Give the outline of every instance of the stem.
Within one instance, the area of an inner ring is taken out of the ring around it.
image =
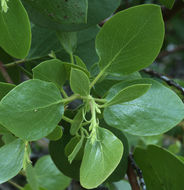
[[[18,65],[18,68],[26,74],[29,78],[33,78],[33,75],[23,67],[22,67]]]
[[[70,102],[79,98],[81,98],[80,95],[76,94],[73,95],[67,98],[62,99],[61,102],[66,103]]]
[[[97,81],[101,78],[104,73],[103,69],[101,72],[100,70],[100,72],[91,83],[90,85],[90,89],[95,85]]]
[[[68,98],[68,96],[64,89],[63,90],[63,86],[60,90],[64,98]]]
[[[137,181],[137,177],[131,164],[130,158],[128,161],[128,165],[127,174],[130,184],[132,188],[132,190],[140,190],[140,188]]]
[[[90,85],[90,89],[94,86],[99,79],[103,76],[106,70],[111,64],[111,61],[107,66],[103,68],[100,72],[91,83]]]
[[[63,115],[62,118],[64,120],[67,122],[72,124],[73,122],[73,120]]]
[[[70,55],[71,64],[74,65],[74,61],[73,54],[71,52]]]
[[[105,99],[94,98],[94,99],[96,102],[105,103],[108,101]]]
[[[26,62],[35,61],[33,60],[37,60],[40,58],[33,58],[35,59],[30,59],[24,60],[26,59],[20,60],[18,60],[4,65],[5,68],[12,67],[20,64]]]
[[[10,180],[7,182],[9,183],[15,187],[20,190],[23,190],[23,187],[22,187],[16,183]]]
[[[3,63],[0,61],[0,71],[2,74],[2,75],[4,78],[6,82],[13,84],[13,82],[8,73],[4,67]]]

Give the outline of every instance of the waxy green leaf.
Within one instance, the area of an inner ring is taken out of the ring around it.
[[[54,141],[58,140],[62,137],[63,133],[62,128],[61,126],[57,126],[46,138],[48,138],[50,140]]]
[[[82,96],[88,96],[90,94],[90,90],[89,85],[90,87],[90,82],[88,76],[82,71],[81,70],[72,68],[71,70],[70,79],[70,84],[71,88],[74,93],[79,94]]]
[[[35,170],[32,165],[30,161],[29,163],[26,163],[25,174],[26,172],[26,179],[30,186],[32,190],[39,190],[39,187],[37,178]]]
[[[0,148],[0,171],[1,169],[0,176],[0,184],[5,182],[17,175],[22,168],[23,164],[24,151],[25,147],[24,143],[22,140],[18,139]]]
[[[74,160],[81,149],[83,144],[84,139],[82,136],[82,139],[81,137],[79,141],[74,148],[71,153],[68,157],[69,162],[72,163],[73,159]]]
[[[141,78],[140,74],[137,72],[133,73],[132,73],[128,75],[111,74],[107,75],[106,78],[101,81],[98,82],[94,87],[95,92],[101,97],[105,97],[112,86],[120,82],[121,81],[137,79]]]
[[[29,19],[27,13],[22,5],[21,1],[19,0],[12,0],[8,2],[8,10],[6,13],[0,9],[0,26],[1,30],[0,41],[0,45],[7,53],[16,58],[22,59],[26,57],[29,51],[31,43],[31,31]]]
[[[129,147],[128,141],[126,137],[123,133],[123,132],[117,129],[107,126],[104,122],[104,120],[102,126],[109,130],[110,131],[122,142],[124,149],[123,153],[123,157],[122,157],[120,162],[116,168],[111,175],[107,178],[106,182],[111,182],[118,181],[124,178],[125,175],[127,170],[128,163]],[[101,124],[101,121],[100,122]]]
[[[151,84],[151,88],[147,93],[140,97],[132,101],[125,103],[112,106],[105,108],[104,113],[104,119],[108,125],[114,127],[131,134],[136,135],[145,136],[149,136],[161,134],[167,131],[177,125],[184,117],[184,104],[180,99],[173,91],[159,83],[153,80],[149,79],[140,79],[124,82],[119,83],[116,87],[120,89],[126,87],[130,85],[139,84]]]
[[[78,56],[74,56],[76,64],[77,65],[81,67],[87,71],[88,71],[86,66],[82,59]]]
[[[75,32],[63,32],[57,31],[57,36],[64,49],[68,54],[72,55],[75,50],[77,46],[77,33]]]
[[[64,63],[61,61],[57,59],[51,59],[53,60],[48,60],[41,63],[37,66],[33,68],[33,78],[55,83],[58,88],[61,89],[61,88],[64,84],[67,78],[67,75]]]
[[[119,163],[122,157],[123,151],[123,145],[121,141],[114,135],[109,130],[102,128],[98,128],[98,134],[97,141],[96,141],[92,144],[90,139],[87,140],[85,148],[81,166],[80,169],[80,182],[83,187],[88,189],[95,188],[99,185],[112,173]]]
[[[68,130],[65,128],[63,135],[61,139],[57,141],[50,141],[49,148],[49,152],[54,163],[61,172],[65,175],[72,178],[72,179],[79,180],[79,171],[81,163],[81,160],[76,160],[76,159],[70,164],[68,160],[68,153],[66,156],[65,148],[68,143],[71,139],[71,137],[69,134],[69,130]]]
[[[78,131],[81,126],[82,122],[83,122],[83,118],[82,109],[78,110],[78,111],[75,116],[73,120],[73,124],[72,122],[70,129],[70,133],[71,135],[75,135]]]
[[[134,157],[136,162],[140,168],[142,170],[144,179],[147,187],[147,189],[152,190],[160,189],[169,190],[173,189],[174,190],[180,190],[184,185],[184,172],[183,174],[184,168],[184,163],[178,158],[173,154],[166,150],[160,147],[154,145],[150,145],[146,148],[148,149],[136,148],[136,149],[134,153]]]
[[[36,173],[39,186],[42,187],[47,190],[63,190],[67,188],[70,183],[71,179],[64,175],[57,169],[52,160],[50,157],[51,156],[45,156],[41,158],[36,162],[35,168],[34,168]]]
[[[72,138],[65,147],[65,154],[68,158],[68,160],[71,164],[73,160],[81,160],[83,156],[84,150],[84,146],[82,145],[84,145],[83,141],[84,143],[84,139],[85,138],[76,136]]]
[[[110,89],[108,94],[106,98],[109,101],[103,106],[109,106],[117,104],[121,104],[122,103],[131,101],[141,96],[147,92],[150,88],[151,85],[149,84],[136,84],[124,88],[118,92],[119,89],[116,88],[116,85],[114,86]]]
[[[151,64],[157,56],[162,46],[163,41],[164,37],[164,24],[160,7],[156,5],[151,5],[147,4],[133,7],[118,13],[109,20],[104,25],[98,34],[96,40],[96,46],[97,52],[100,58],[99,66],[101,70],[109,72],[114,73],[128,74],[139,70]],[[143,17],[145,19],[139,19]]]
[[[46,27],[52,29],[66,31],[76,31],[84,29],[98,24],[105,19],[112,15],[112,14],[119,6],[121,1],[119,0],[105,0],[101,1],[97,0],[88,1],[88,12],[86,20],[84,20],[85,15],[86,13],[86,9],[87,7],[82,6],[87,1],[83,0],[73,0],[69,1],[61,0],[52,0],[52,2],[49,0],[40,0],[35,3],[34,1],[30,0],[22,0],[23,3],[27,10],[30,17],[33,22],[43,27]],[[66,10],[66,6],[67,4],[67,8]]]
[[[61,98],[60,92],[54,84],[46,82],[39,80],[29,80],[22,83],[16,87],[11,91],[1,100],[0,105],[1,112],[0,113],[0,123],[14,134],[19,137],[26,140],[37,140],[46,136],[56,127],[60,120],[64,111],[64,107],[61,102],[62,96]]]

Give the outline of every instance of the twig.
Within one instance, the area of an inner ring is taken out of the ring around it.
[[[29,77],[29,78],[33,78],[32,72],[31,74],[29,71],[28,71],[23,67],[19,65],[17,65],[20,70],[24,72],[23,73]]]
[[[140,190],[140,189],[139,185],[137,181],[137,177],[133,167],[132,164],[130,157],[128,160],[128,165],[127,174],[130,184],[132,188],[132,190]]]
[[[139,168],[135,162],[134,157],[133,159],[133,155],[131,152],[129,155],[129,160],[133,168],[136,172],[136,173],[139,178],[139,183],[142,189],[142,190],[146,190],[146,184],[145,184],[141,169]]]
[[[10,180],[7,182],[9,183],[15,187],[20,190],[23,190],[23,187],[22,187],[16,183]]]
[[[168,84],[170,86],[172,86],[179,90],[182,94],[184,97],[184,88],[174,81],[170,79],[166,76],[158,73],[150,69],[144,69],[143,71],[148,74],[154,77],[156,77],[162,80]]]
[[[0,60],[0,71],[2,74],[6,82],[13,84],[13,82],[8,73],[4,67],[2,62]]]
[[[157,58],[160,59],[169,55],[177,52],[180,51],[184,50],[184,45],[183,44],[178,46],[174,49],[169,51],[165,50],[167,51],[162,51],[158,56]]]

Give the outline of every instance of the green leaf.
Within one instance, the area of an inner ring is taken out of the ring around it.
[[[39,22],[41,26],[45,25],[50,24],[50,28],[51,27],[57,24],[58,25],[72,24],[73,23],[78,24],[85,23],[86,21],[88,6],[88,1],[86,0],[72,0],[68,1],[62,0],[52,0],[52,2],[48,0],[40,0],[36,3],[31,0],[24,0],[23,2],[26,8],[33,12],[29,12],[31,17],[38,16],[37,18],[37,22],[40,21],[42,22]]]
[[[80,182],[83,187],[86,188],[90,189],[91,188],[95,188],[99,185],[112,173],[119,163],[122,157],[123,151],[123,145],[119,139],[108,130],[103,128],[98,128],[98,140],[93,143],[95,144],[92,144],[90,139],[88,139],[85,148],[81,166],[80,169]]]
[[[76,136],[72,138],[65,147],[65,154],[68,158],[68,160],[70,163],[71,164],[73,160],[82,160],[83,155],[84,151],[84,146],[82,145],[86,144],[82,142],[84,141],[83,136],[82,138],[77,136]]]
[[[135,160],[138,165],[142,171],[143,172],[143,176],[147,187],[147,189],[152,190],[160,189],[169,190],[174,189],[172,190],[177,190],[182,189],[180,188],[184,186],[184,172],[183,174],[184,168],[184,163],[173,154],[162,148],[154,145],[149,145],[146,149],[136,148],[134,155]],[[173,174],[177,174],[178,175],[173,175]]]
[[[76,64],[77,65],[81,67],[87,71],[88,71],[87,68],[85,64],[79,56],[74,56]]]
[[[32,165],[31,163],[27,163],[26,166],[25,170],[26,174],[26,179],[30,186],[32,190],[39,190],[39,187],[37,178],[35,170]]]
[[[82,96],[88,96],[90,93],[90,87],[89,89],[90,82],[88,76],[82,71],[81,70],[72,68],[71,70],[70,79],[70,84],[71,88],[74,93],[79,94]]]
[[[61,32],[57,31],[57,35],[60,42],[65,50],[68,54],[73,54],[74,50],[75,51],[77,44],[77,33],[75,32]]]
[[[1,170],[0,175],[0,184],[5,182],[17,175],[22,168],[23,163],[24,151],[25,148],[24,143],[22,140],[18,139],[0,148],[0,166]]]
[[[20,84],[11,91],[1,100],[0,105],[1,112],[0,113],[0,123],[14,134],[19,137],[23,139],[32,141],[33,140],[37,140],[46,136],[51,132],[52,132],[59,122],[61,118],[64,111],[64,107],[61,101],[61,96],[59,91],[54,84],[38,80],[29,80]]]
[[[69,134],[69,130],[68,130],[65,128],[63,135],[61,139],[57,141],[50,141],[49,148],[49,152],[53,161],[59,170],[65,175],[72,178],[72,179],[79,180],[79,171],[81,163],[81,160],[76,160],[76,159],[70,164],[68,160],[68,155],[66,155],[65,148],[68,143],[71,139],[71,137]]]
[[[72,122],[70,129],[70,133],[71,135],[75,135],[78,131],[81,126],[82,122],[83,122],[83,118],[82,109],[78,110],[78,111],[73,120],[73,124]]]
[[[158,54],[162,46],[163,41],[164,37],[164,24],[160,7],[156,5],[147,4],[133,7],[118,13],[114,16],[107,22],[104,25],[98,34],[96,40],[96,46],[97,52],[100,58],[99,66],[102,72],[108,71],[107,72],[115,73],[128,74],[139,70],[149,65],[154,61]],[[146,19],[139,19],[144,18]]]
[[[32,189],[29,184],[26,184],[22,190],[32,190]],[[41,187],[39,187],[39,190],[48,190]]]
[[[132,101],[125,103],[105,108],[104,113],[104,118],[107,124],[123,131],[134,135],[145,136],[149,136],[161,134],[167,131],[175,126],[183,119],[184,115],[184,105],[180,99],[173,91],[159,83],[153,80],[149,79],[137,79],[139,80],[134,80],[120,83],[115,87],[119,88],[123,88],[130,85],[139,84],[143,84],[147,83],[152,85],[150,89],[147,93],[140,97]]]
[[[58,140],[62,137],[63,133],[62,128],[59,126],[58,126],[45,138],[49,138],[47,139],[54,141]]]
[[[0,100],[10,91],[15,87],[15,85],[7,83],[0,82]]]
[[[77,36],[78,40],[78,42],[76,50],[74,54],[79,56],[84,62],[86,65],[89,70],[93,64],[99,61],[97,60],[99,59],[95,49],[95,42],[96,36],[99,31],[99,27],[95,25],[91,27],[84,30],[78,32]],[[97,0],[94,0],[90,2],[94,2]],[[100,2],[101,4],[101,1],[97,1]],[[112,1],[116,2],[114,0]]]
[[[121,81],[137,79],[141,78],[140,74],[137,72],[127,75],[115,75],[114,77],[114,74],[107,75],[103,80],[98,82],[98,83],[95,84],[94,89],[97,94],[101,97],[105,97],[107,94],[109,89],[114,85],[120,82]]]
[[[86,9],[82,9],[80,8],[85,8],[87,7],[82,7],[79,5],[84,5],[85,0],[73,0],[66,2],[68,1],[62,0],[52,0],[52,2],[43,0],[37,1],[37,3],[31,0],[22,0],[23,3],[27,10],[30,17],[33,22],[43,27],[46,27],[52,29],[66,31],[76,31],[84,29],[98,24],[105,19],[112,15],[112,14],[119,6],[121,1],[119,0],[105,0],[101,1],[97,0],[88,1],[88,13],[87,18],[88,19],[84,20],[84,17],[86,13]],[[66,9],[65,4],[69,6]],[[81,22],[82,20],[83,24],[78,22]],[[60,17],[57,19],[55,18]],[[86,22],[87,20],[87,23],[83,23]]]
[[[175,2],[175,0],[160,0],[161,3],[167,7],[167,8],[172,9],[173,6]]]
[[[27,14],[20,0],[12,0],[14,1],[9,1],[8,4],[9,9],[6,13],[1,10],[0,11],[0,26],[1,30],[0,41],[0,45],[7,53],[16,58],[22,59],[26,57],[29,51],[31,43],[31,31],[29,19]]]
[[[56,35],[56,32],[51,30],[36,26],[37,25],[32,24],[31,28],[32,32],[32,39],[31,48],[27,57],[25,58],[29,60],[31,59],[40,58],[46,56],[52,51],[56,52],[57,51],[61,51],[62,48],[62,52],[64,51],[59,42]],[[64,59],[64,56],[63,57]]]
[[[131,101],[141,96],[147,92],[150,88],[151,85],[149,84],[136,84],[134,85],[133,85],[126,87],[119,91],[119,89],[116,89],[116,85],[111,88],[106,98],[109,101],[103,106],[109,106],[117,104],[121,104],[122,103]]]
[[[81,149],[83,144],[84,138],[82,138],[84,137],[80,138],[79,142],[77,143],[72,151],[68,157],[69,162],[72,163],[72,162],[76,157]]]
[[[38,182],[40,186],[48,190],[63,190],[67,188],[70,183],[71,179],[62,174],[56,167],[50,157],[51,156],[44,156],[36,162],[35,168],[34,168],[36,173]]]
[[[61,89],[61,88],[64,84],[67,78],[67,76],[65,66],[63,62],[57,59],[51,59],[53,60],[48,60],[41,63],[37,66],[33,68],[33,78],[42,80],[55,83],[58,88]]]
[[[111,175],[107,178],[106,182],[111,182],[118,181],[124,178],[127,170],[128,163],[129,147],[128,141],[126,137],[123,133],[123,132],[117,129],[107,126],[104,122],[104,120],[102,126],[109,130],[122,142],[124,149],[123,153],[123,157],[122,157],[120,162],[116,168]],[[101,121],[100,122],[101,124]]]
[[[109,183],[105,186],[107,186],[109,190],[132,190],[130,185],[128,181],[122,180],[120,180],[120,181],[112,183]]]

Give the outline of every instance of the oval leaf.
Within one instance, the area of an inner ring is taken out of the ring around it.
[[[26,172],[26,179],[30,186],[32,190],[39,190],[39,187],[37,177],[35,171],[35,170],[32,165],[31,163],[26,163],[25,174]]]
[[[110,16],[119,6],[121,1],[119,0],[105,0],[101,1],[97,0],[88,1],[88,9],[87,20],[86,18],[87,23],[84,23],[84,17],[86,13],[86,7],[82,6],[86,0],[74,0],[70,1],[62,0],[52,0],[52,4],[49,0],[40,0],[35,3],[34,1],[30,0],[22,0],[25,6],[28,11],[30,17],[33,22],[43,27],[46,27],[52,29],[66,31],[75,31],[84,29],[98,24],[102,21]],[[65,8],[66,4],[68,6],[66,10]],[[83,21],[83,24],[80,22]]]
[[[135,84],[137,85],[132,85],[127,87],[123,89],[119,92],[118,91],[116,88],[116,85],[110,89],[110,90],[106,98],[106,99],[110,100],[103,106],[109,106],[117,104],[120,104],[126,102],[131,101],[141,96],[147,92],[150,88],[151,85],[149,84]]]
[[[58,126],[45,138],[48,138],[50,140],[55,141],[60,139],[61,138],[63,134],[62,127]]]
[[[8,10],[6,13],[1,10],[0,11],[0,26],[1,30],[0,41],[0,45],[7,53],[16,58],[22,59],[26,57],[29,51],[31,43],[31,31],[29,19],[26,11],[22,5],[21,1],[19,0],[12,0],[8,2]]]
[[[83,118],[82,109],[78,110],[78,111],[73,119],[73,121],[70,128],[70,133],[71,135],[75,135],[78,131],[81,126],[82,122],[83,122]]]
[[[0,148],[0,170],[1,168],[0,177],[0,184],[5,182],[17,175],[22,168],[23,164],[24,150],[25,148],[24,143],[22,140],[18,139]]]
[[[96,42],[96,46],[97,52],[101,60],[100,59],[99,65],[102,70],[105,69],[109,72],[115,73],[128,74],[141,69],[151,64],[157,56],[162,46],[163,41],[164,37],[164,24],[160,7],[156,5],[141,5],[139,6],[133,7],[118,13],[114,16],[107,22],[104,25],[97,36]],[[139,19],[144,18],[146,19]]]
[[[147,188],[147,189],[152,190],[160,189],[169,190],[177,190],[182,189],[180,188],[184,186],[184,163],[173,154],[162,148],[154,145],[150,145],[146,148],[148,149],[136,148],[134,155],[135,160],[141,169],[143,173],[143,177],[144,177]],[[173,175],[173,174],[177,174],[178,175]]]
[[[64,107],[61,101],[61,96],[59,91],[54,84],[38,80],[29,80],[22,83],[16,87],[11,91],[1,100],[0,105],[1,112],[0,113],[0,123],[14,134],[19,137],[23,139],[32,141],[33,140],[37,140],[46,136],[53,131],[59,122],[61,118],[64,111]]]
[[[34,170],[35,168],[35,174],[36,172],[38,182],[40,187],[42,187],[48,190],[63,190],[67,188],[70,183],[71,179],[61,173],[56,167],[51,159],[51,157],[49,156],[44,156],[37,161]]]
[[[72,68],[71,70],[70,79],[70,85],[73,92],[79,94],[83,96],[85,96],[89,95],[90,91],[89,85],[90,87],[90,82],[88,76],[82,71],[81,70]]]
[[[55,83],[58,88],[61,89],[61,88],[64,84],[67,78],[67,76],[65,66],[63,62],[57,59],[51,59],[53,60],[48,60],[41,63],[37,66],[33,68],[33,78]]]
[[[88,189],[95,188],[99,185],[112,173],[119,163],[122,157],[123,151],[123,145],[121,141],[114,135],[109,130],[102,128],[98,128],[98,140],[93,143],[95,144],[91,144],[91,140],[89,138],[87,141],[85,148],[81,166],[80,169],[80,182],[82,186]]]
[[[104,118],[108,125],[114,127],[131,134],[136,135],[145,136],[149,136],[161,134],[167,131],[175,126],[183,119],[184,115],[184,105],[180,99],[173,91],[159,83],[153,80],[149,79],[141,79],[125,82],[119,83],[119,88],[124,87],[130,85],[143,83],[143,84],[147,83],[152,85],[150,89],[147,93],[140,97],[132,101],[126,103],[120,104],[105,108],[104,113]]]
[[[71,137],[69,134],[69,130],[68,132],[66,128],[61,139],[57,141],[50,141],[49,147],[49,151],[52,159],[55,164],[60,171],[65,175],[72,178],[72,179],[79,180],[79,169],[81,164],[81,160],[72,160],[74,161],[70,164],[68,160],[68,155],[66,155],[65,148],[68,143],[71,139]]]

